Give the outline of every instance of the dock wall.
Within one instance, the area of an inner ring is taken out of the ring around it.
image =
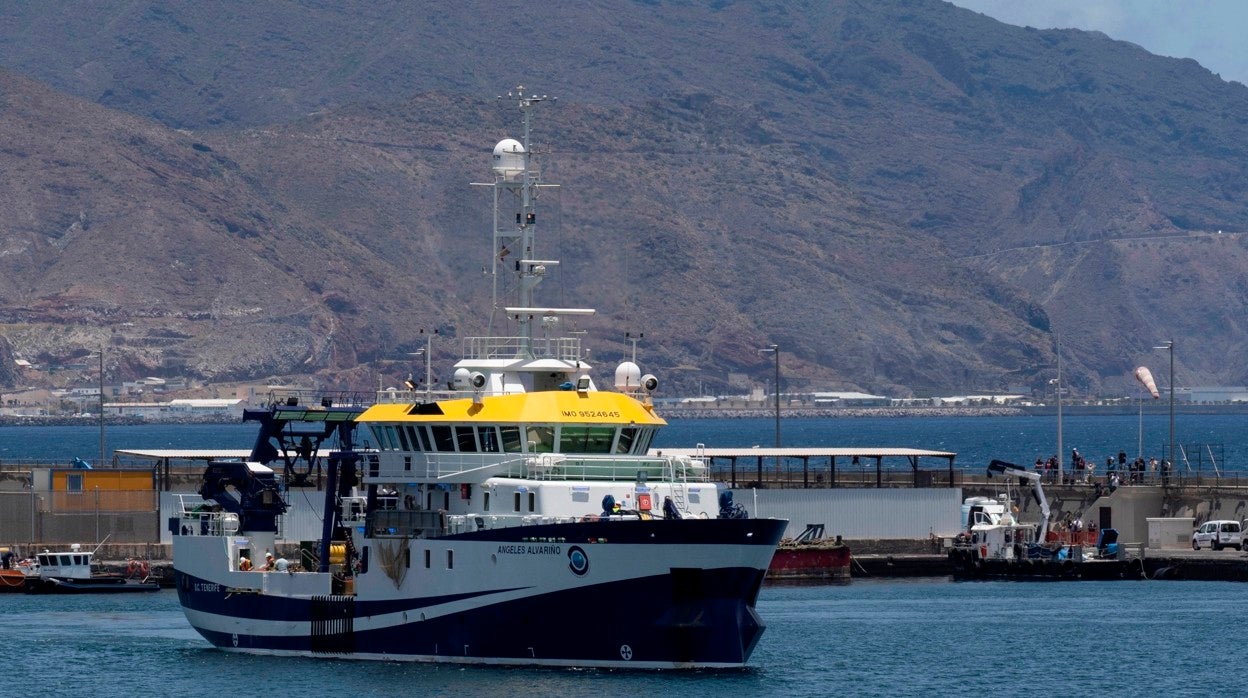
[[[828,536],[840,535],[847,539],[927,539],[932,535],[955,535],[959,526],[960,489],[940,488],[905,489],[896,488],[874,489],[733,489],[734,501],[756,516],[786,518],[790,521],[784,537],[793,537],[801,533],[808,524],[823,524]]]

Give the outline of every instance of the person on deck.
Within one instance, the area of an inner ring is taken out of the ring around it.
[[[663,505],[663,513],[665,519],[681,519],[682,515],[676,507],[670,496],[669,497],[665,497]]]

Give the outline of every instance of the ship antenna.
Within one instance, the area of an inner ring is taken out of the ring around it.
[[[631,356],[631,362],[636,364],[637,356],[637,345],[640,340],[644,338],[644,333],[640,333],[634,337],[630,332],[626,332],[625,337],[626,341],[631,343],[632,347]]]
[[[506,98],[518,106],[522,114],[523,133],[521,142],[507,139],[497,145],[494,152],[495,182],[478,184],[492,187],[494,194],[494,230],[492,310],[489,324],[491,336],[496,315],[504,305],[500,298],[499,278],[505,266],[512,266],[516,281],[516,306],[520,308],[534,308],[534,290],[545,275],[548,266],[557,265],[555,261],[537,260],[534,254],[537,220],[536,205],[539,189],[554,186],[541,183],[540,170],[533,159],[532,128],[532,113],[541,104],[555,98],[529,93],[522,84],[507,93]],[[519,354],[532,357],[533,353],[534,322],[543,320],[530,313],[517,313],[514,318],[519,322],[521,346],[517,347]],[[514,221],[510,220],[512,210],[515,214]]]

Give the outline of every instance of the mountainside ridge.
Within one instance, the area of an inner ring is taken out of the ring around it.
[[[937,1],[759,3],[590,3],[510,14],[506,5],[381,10],[363,2],[323,6],[276,2],[246,17],[212,4],[181,9],[75,5],[65,39],[47,38],[58,2],[14,8],[0,27],[0,63],[139,118],[54,93],[9,73],[0,75],[0,165],[16,175],[0,186],[9,219],[0,223],[0,333],[21,356],[52,363],[107,344],[121,375],[179,372],[222,381],[308,374],[327,385],[366,387],[412,370],[403,357],[424,345],[420,330],[440,329],[443,358],[455,354],[454,338],[483,331],[488,297],[479,269],[488,262],[488,204],[467,185],[489,175],[486,155],[496,140],[517,134],[515,114],[490,98],[523,78],[561,100],[537,120],[548,180],[559,183],[540,242],[565,260],[545,292],[601,308],[589,321],[596,369],[606,375],[625,351],[624,331],[646,332],[643,354],[673,392],[734,391],[730,373],[767,380],[766,343],[781,345],[787,387],[907,393],[1045,386],[1061,332],[1064,369],[1078,391],[1130,391],[1133,366],[1158,360],[1153,345],[1174,337],[1181,384],[1244,384],[1244,242],[1248,92],[1187,60],[1165,59],[1091,32],[1017,29]],[[502,35],[530,38],[525,54],[481,50]]]

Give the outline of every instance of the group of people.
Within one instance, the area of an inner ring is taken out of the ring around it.
[[[1168,461],[1152,458],[1145,460],[1142,456],[1129,461],[1125,451],[1119,451],[1116,458],[1112,456],[1106,457],[1104,480],[1096,480],[1096,463],[1083,457],[1076,448],[1072,448],[1069,470],[1061,469],[1055,454],[1046,460],[1041,457],[1036,457],[1035,470],[1042,475],[1044,482],[1057,483],[1060,470],[1062,484],[1095,484],[1099,491],[1106,488],[1111,493],[1124,483],[1136,484],[1160,477],[1163,486],[1169,484],[1172,467]]]
[[[255,571],[289,571],[289,562],[284,558],[275,558],[271,552],[265,552],[265,563]],[[239,566],[239,571],[253,571],[253,566],[250,557],[240,555]]]

